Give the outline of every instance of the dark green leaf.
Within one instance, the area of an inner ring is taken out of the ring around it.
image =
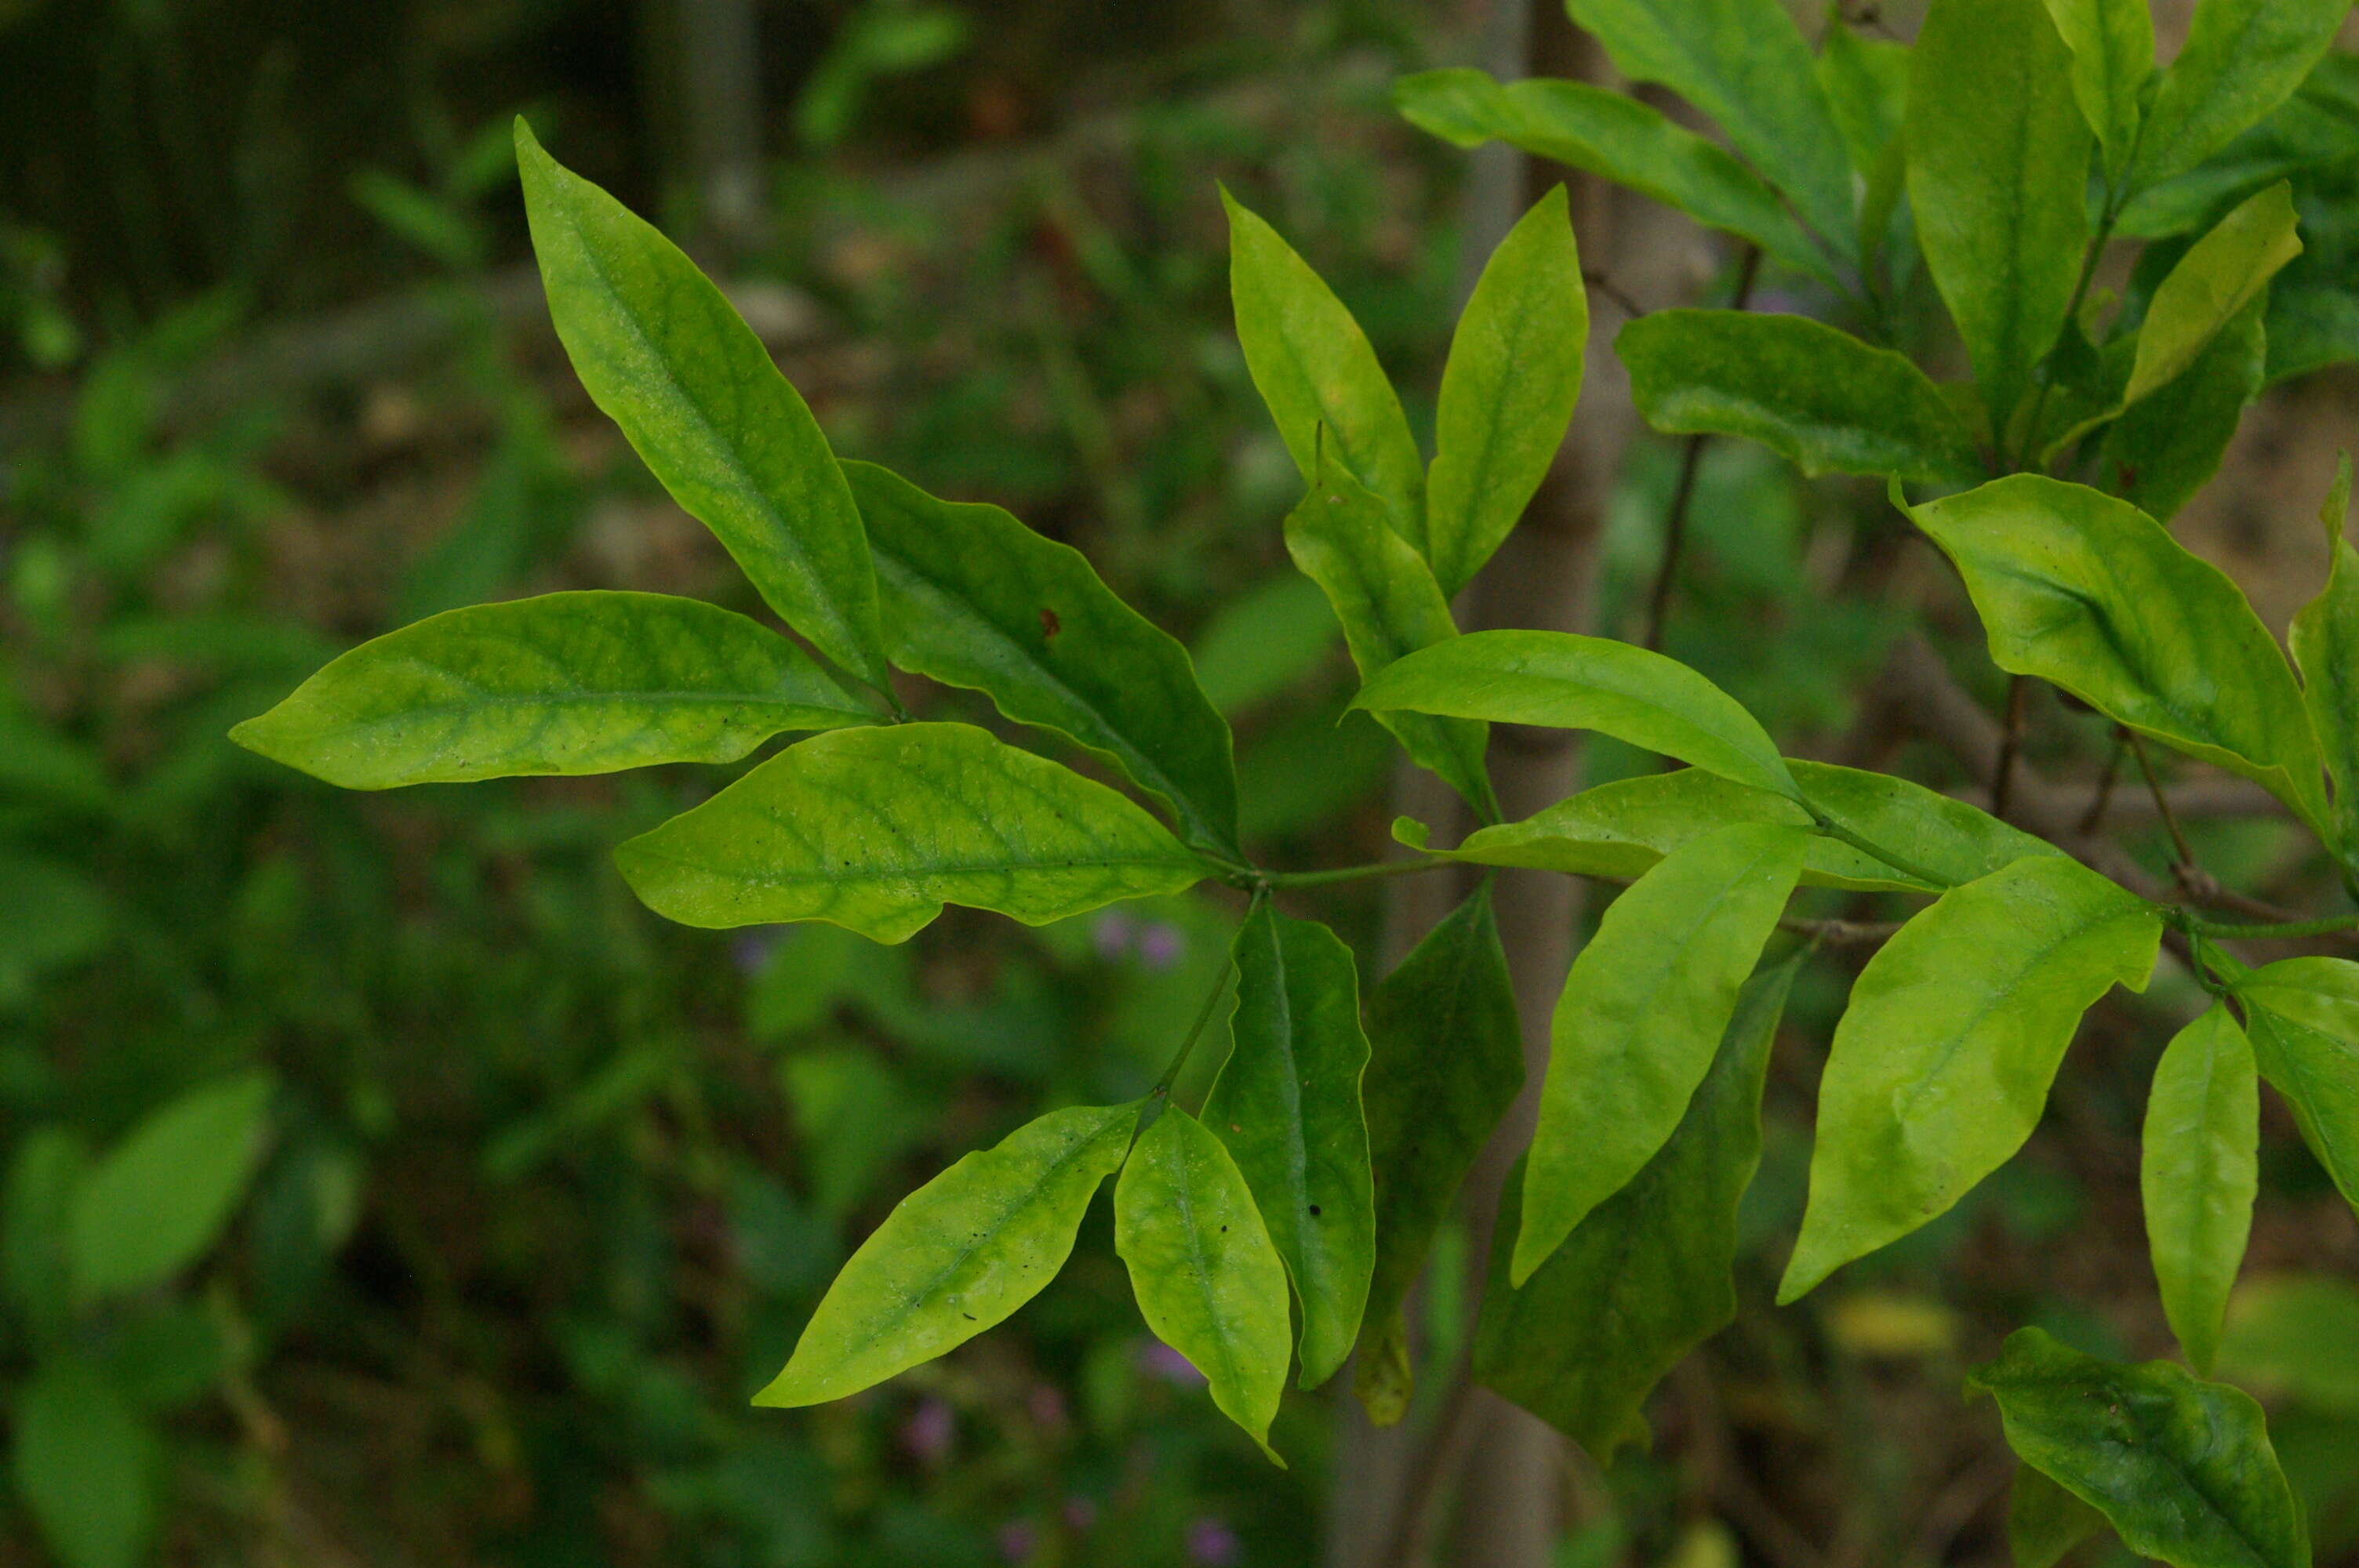
[[[2000,1359],[1973,1372],[1970,1382],[1996,1397],[2009,1444],[2017,1455],[2104,1514],[2131,1552],[2181,1568],[2308,1568],[2311,1558],[2298,1508],[2268,1439],[2261,1410],[2247,1395],[2224,1385],[2202,1382],[2169,1362],[2119,1365],[2071,1350],[2037,1328],[2011,1335]]]
[[[1371,1049],[1360,1023],[1356,971],[1351,952],[1325,925],[1282,916],[1264,902],[1242,925],[1234,944],[1237,978],[1232,1050],[1203,1106],[1203,1120],[1229,1149],[1254,1197],[1301,1303],[1300,1386],[1316,1387],[1341,1367],[1358,1336],[1375,1253],[1375,1225],[1368,1135],[1360,1085]]]
[[[1934,0],[1914,49],[1907,138],[1908,188],[1928,266],[1964,339],[1994,428],[2005,432],[2038,362],[2049,351],[2066,318],[2089,229],[2085,197],[2092,136],[2073,96],[2070,58],[2041,0]]]
[[[1764,971],[1745,984],[1710,1066],[1669,1139],[1628,1184],[1593,1211],[1520,1289],[1507,1280],[1507,1238],[1516,1235],[1524,1181],[1511,1178],[1503,1205],[1475,1344],[1475,1372],[1483,1383],[1546,1419],[1605,1463],[1622,1442],[1646,1433],[1640,1407],[1654,1385],[1694,1346],[1734,1319],[1737,1208],[1759,1160],[1761,1088],[1780,1015],[1799,959]]]
[[[2141,1188],[2151,1257],[2167,1316],[2190,1366],[2209,1376],[2230,1294],[2245,1251],[2256,1191],[2258,1094],[2253,1046],[2224,1003],[2217,1003],[2171,1040],[2156,1070],[2144,1127]]]
[[[2288,99],[2323,56],[2350,9],[2349,0],[2199,0],[2182,49],[2162,77],[2139,140],[2132,183],[2141,189],[2193,168]]]
[[[1283,1393],[1290,1340],[1286,1271],[1242,1173],[1223,1144],[1186,1111],[1169,1106],[1139,1140],[1115,1186],[1115,1244],[1149,1329],[1206,1375],[1214,1404],[1252,1436],[1273,1463],[1284,1465],[1266,1439]]]
[[[266,1114],[274,1086],[267,1073],[250,1072],[190,1090],[145,1119],[97,1163],[73,1195],[69,1241],[75,1295],[82,1303],[146,1290],[194,1261],[212,1246],[234,1212],[264,1152],[267,1129]]]
[[[1552,1022],[1552,1049],[1527,1168],[1521,1228],[1516,1232],[1508,1278],[1521,1285],[1595,1206],[1623,1188],[1668,1141],[1712,1061],[1745,983],[1798,881],[1809,832],[1797,827],[1742,824],[1713,830],[1673,850],[1615,900],[1573,963]]]
[[[1907,46],[1889,39],[1866,38],[1837,17],[1829,22],[1815,63],[1815,72],[1856,173],[1864,178],[1871,178],[1899,135],[1905,116],[1909,53]]]
[[[2008,1509],[2008,1535],[2014,1568],[2052,1568],[2078,1546],[2106,1528],[2105,1517],[2033,1466],[2018,1463],[2010,1488]]]
[[[2171,382],[2130,406],[2107,430],[2099,456],[2100,467],[2128,502],[2165,524],[2214,475],[2248,404],[2265,384],[2267,349],[2263,318],[2266,300],[2256,299],[2213,337],[2194,362]]]
[[[2071,57],[2071,78],[2075,98],[2100,146],[2108,180],[2118,181],[2125,173],[2136,145],[2141,117],[2141,92],[2155,70],[2155,40],[2148,0],[2046,0],[2048,11]]]
[[[71,1219],[74,1199],[91,1164],[88,1149],[78,1135],[61,1125],[35,1126],[21,1137],[9,1163],[5,1189],[0,1189],[0,1286],[27,1324],[45,1337],[64,1327],[74,1305],[71,1271]]]
[[[851,697],[791,643],[745,617],[697,600],[638,592],[575,591],[451,611],[371,641],[332,661],[275,708],[231,731],[239,744],[343,787],[364,789],[527,774],[585,774],[670,762],[731,762],[777,732],[871,723],[879,716]]]
[[[1089,1203],[1103,1179],[1123,1166],[1140,1107],[1133,1105],[1070,1107],[1033,1120],[991,1149],[970,1153],[901,1201],[843,1267],[800,1336],[788,1366],[753,1401],[763,1406],[808,1406],[853,1394],[941,1355],[1005,1320],[1044,1288],[1064,1265]]]
[[[2249,1282],[2234,1293],[2218,1353],[2223,1372],[2267,1400],[2286,1399],[2345,1416],[2359,1417],[2359,1283],[2326,1275],[2288,1275]]]
[[[2326,287],[2294,287],[2289,281],[2271,290],[2266,316],[2267,348],[2267,380],[2272,384],[2308,373],[2330,365],[2359,361],[2359,294]]]
[[[2324,835],[2322,764],[2299,689],[2275,641],[2231,579],[2177,544],[2158,524],[2128,503],[2040,476],[2017,475],[1911,510],[1911,515],[1956,564],[1984,622],[1992,659],[2004,670],[2049,680],[2135,730],[2264,784]]]
[[[2050,1083],[2083,1011],[2115,984],[2143,990],[2155,962],[2161,925],[2154,908],[2069,858],[2032,856],[1945,894],[1879,949],[1861,972],[1833,1039],[1821,1086],[1808,1212],[1778,1293],[1781,1303],[1801,1296],[1839,1266],[1875,1250],[1941,1214],[2021,1146],[2040,1117]]]
[[[97,1368],[77,1357],[67,1356],[44,1363],[18,1392],[14,1411],[14,1468],[17,1489],[62,1568],[134,1568],[146,1559],[154,1523],[157,1458],[155,1435]]]
[[[1740,783],[1797,799],[1799,791],[1769,738],[1747,711],[1705,677],[1674,660],[1632,644],[1566,633],[1502,630],[1460,636],[1409,655],[1371,675],[1353,705],[1384,714],[1402,710],[1466,719],[1600,730],[1634,745],[1669,755]]]
[[[2353,476],[2348,452],[2340,456],[2336,480],[2320,514],[2331,555],[2326,588],[2293,617],[2288,640],[2303,680],[2303,694],[2333,787],[2334,842],[2346,857],[2359,850],[2359,556],[2343,538]]]
[[[1648,423],[1660,432],[1731,434],[1762,441],[1813,476],[1832,471],[1902,478],[1926,483],[1970,483],[1984,468],[1967,429],[1932,383],[1903,355],[1871,347],[1844,332],[1801,317],[1723,310],[1661,310],[1628,322],[1615,339],[1615,351],[1630,372],[1633,398]]]
[[[875,581],[857,511],[822,433],[763,345],[718,290],[675,245],[599,188],[568,171],[545,153],[519,117],[515,136],[532,238],[557,330],[585,387],[680,505],[712,530],[773,609],[832,660],[881,687],[886,680]]]
[[[1145,811],[1111,789],[963,724],[914,723],[830,732],[790,747],[699,806],[618,847],[615,860],[634,892],[657,913],[687,925],[715,927],[814,919],[830,921],[881,942],[901,942],[932,920],[946,902],[990,909],[1038,925],[1127,898],[1181,890],[1201,878],[1204,867]]]
[[[948,684],[985,692],[1007,718],[1054,730],[1116,765],[1173,810],[1190,844],[1236,860],[1236,791],[1229,729],[1197,684],[1185,649],[1114,594],[1078,551],[1039,535],[998,506],[943,502],[876,465],[846,461],[842,466],[864,520],[879,578],[888,654],[896,665]]]
[[[2141,189],[2124,210],[2115,232],[2127,237],[2149,239],[2183,233],[2208,222],[2242,198],[2277,179],[2329,170],[2359,154],[2359,57],[2330,50],[2296,92],[2250,129],[2190,170]]]
[[[1588,326],[1586,290],[1563,188],[1559,186],[1535,205],[1499,244],[1484,269],[1457,324],[1440,390],[1436,428],[1437,451],[1428,477],[1425,549],[1445,597],[1466,584],[1516,524],[1556,456],[1577,402],[1582,380]]]
[[[2260,1073],[2288,1102],[2303,1137],[2346,1199],[2359,1209],[2359,964],[2321,956],[2283,959],[2243,975],[2236,982],[2237,996],[2247,1004],[2247,1022]]]

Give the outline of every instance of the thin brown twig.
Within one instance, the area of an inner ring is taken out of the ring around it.
[[[2098,831],[2111,805],[2122,759],[2127,748],[2126,730],[2117,725],[2114,729],[2112,746],[2094,789],[2089,808],[2077,826],[2077,831],[2083,836],[2093,835]]]
[[[2011,805],[2015,777],[2018,766],[2028,692],[2027,677],[2018,675],[2010,676],[2007,693],[2006,716],[1994,779],[1991,787],[1991,814],[2005,821]]]
[[[1584,284],[1603,296],[1630,319],[1636,320],[1650,313],[1616,284],[1607,273],[1601,269],[1585,269],[1582,275]]]
[[[2176,859],[2175,872],[2180,881],[2193,890],[2190,878],[2202,876],[2194,856],[2163,791],[2142,738],[2125,727],[2123,732],[2154,802],[2158,815],[2171,842]]]
[[[1681,452],[1680,466],[1666,520],[1663,549],[1650,594],[1644,647],[1659,652],[1671,597],[1683,551],[1688,516],[1700,475],[1701,456],[1710,436],[1699,433],[1689,436]],[[1758,246],[1746,246],[1730,309],[1743,311],[1748,305],[1757,276],[1761,254]]]

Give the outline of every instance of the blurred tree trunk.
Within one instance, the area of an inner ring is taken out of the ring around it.
[[[694,248],[706,262],[725,266],[763,244],[766,238],[759,0],[655,0],[649,10],[647,37],[650,118],[658,126],[666,181],[691,193],[695,216]]]

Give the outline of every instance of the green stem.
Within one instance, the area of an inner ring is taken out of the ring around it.
[[[1224,966],[1169,1065],[1150,1092],[1149,1100],[1158,1103],[1167,1099],[1174,1084],[1212,1018],[1235,971],[1234,957]],[[1257,911],[1267,892],[1257,890],[1248,908],[1248,920]]]
[[[2305,921],[2245,925],[2214,924],[2190,914],[2185,917],[2184,927],[2192,934],[2214,940],[2254,940],[2295,939],[2337,934],[2359,928],[2359,913]]]
[[[1298,872],[1261,872],[1261,885],[1267,887],[1305,887],[1403,875],[1448,867],[1457,862],[1441,857],[1389,861]]]
[[[2124,204],[2124,195],[2108,187],[2100,220],[2091,240],[2065,315],[2065,323],[2068,328],[2077,323],[2078,316]],[[2015,470],[2019,471],[2038,464],[2045,413],[2053,382],[2042,381],[2024,430],[2024,443],[2016,455]],[[2005,432],[2003,428],[1995,433],[1995,446],[2004,449]]]
[[[1937,890],[1950,887],[1951,880],[1880,847],[1832,819],[1807,803],[1803,803],[1813,817],[1819,831],[1864,853],[1899,871]]]

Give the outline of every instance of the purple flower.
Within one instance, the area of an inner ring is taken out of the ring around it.
[[[1169,1382],[1181,1387],[1201,1387],[1207,1381],[1203,1374],[1179,1351],[1158,1340],[1150,1340],[1141,1346],[1137,1359],[1142,1369]]]
[[[1064,1398],[1058,1389],[1049,1383],[1036,1383],[1027,1392],[1027,1411],[1035,1426],[1049,1431],[1060,1430],[1067,1424],[1068,1415]]]
[[[1068,1529],[1077,1534],[1086,1533],[1093,1529],[1098,1519],[1098,1506],[1093,1498],[1076,1493],[1066,1499],[1062,1508],[1062,1517]]]
[[[732,957],[741,973],[751,976],[760,972],[787,935],[785,926],[776,925],[746,928],[739,933],[732,944]]]
[[[999,1552],[1006,1561],[1012,1563],[1023,1563],[1032,1557],[1038,1545],[1038,1530],[1029,1520],[1016,1519],[1001,1526],[997,1538]]]
[[[900,1441],[907,1453],[929,1468],[939,1468],[948,1461],[954,1446],[956,1434],[954,1411],[946,1400],[931,1397],[922,1400],[900,1431]]]
[[[1094,949],[1101,959],[1111,963],[1128,953],[1136,934],[1136,925],[1129,916],[1119,912],[1111,912],[1101,916],[1092,926],[1092,940]]]
[[[1186,1534],[1186,1549],[1190,1561],[1212,1568],[1224,1568],[1240,1561],[1243,1542],[1223,1520],[1204,1516],[1190,1522]]]
[[[1167,970],[1178,964],[1187,950],[1187,937],[1180,928],[1168,922],[1152,922],[1140,932],[1137,948],[1141,962],[1149,970]]]

